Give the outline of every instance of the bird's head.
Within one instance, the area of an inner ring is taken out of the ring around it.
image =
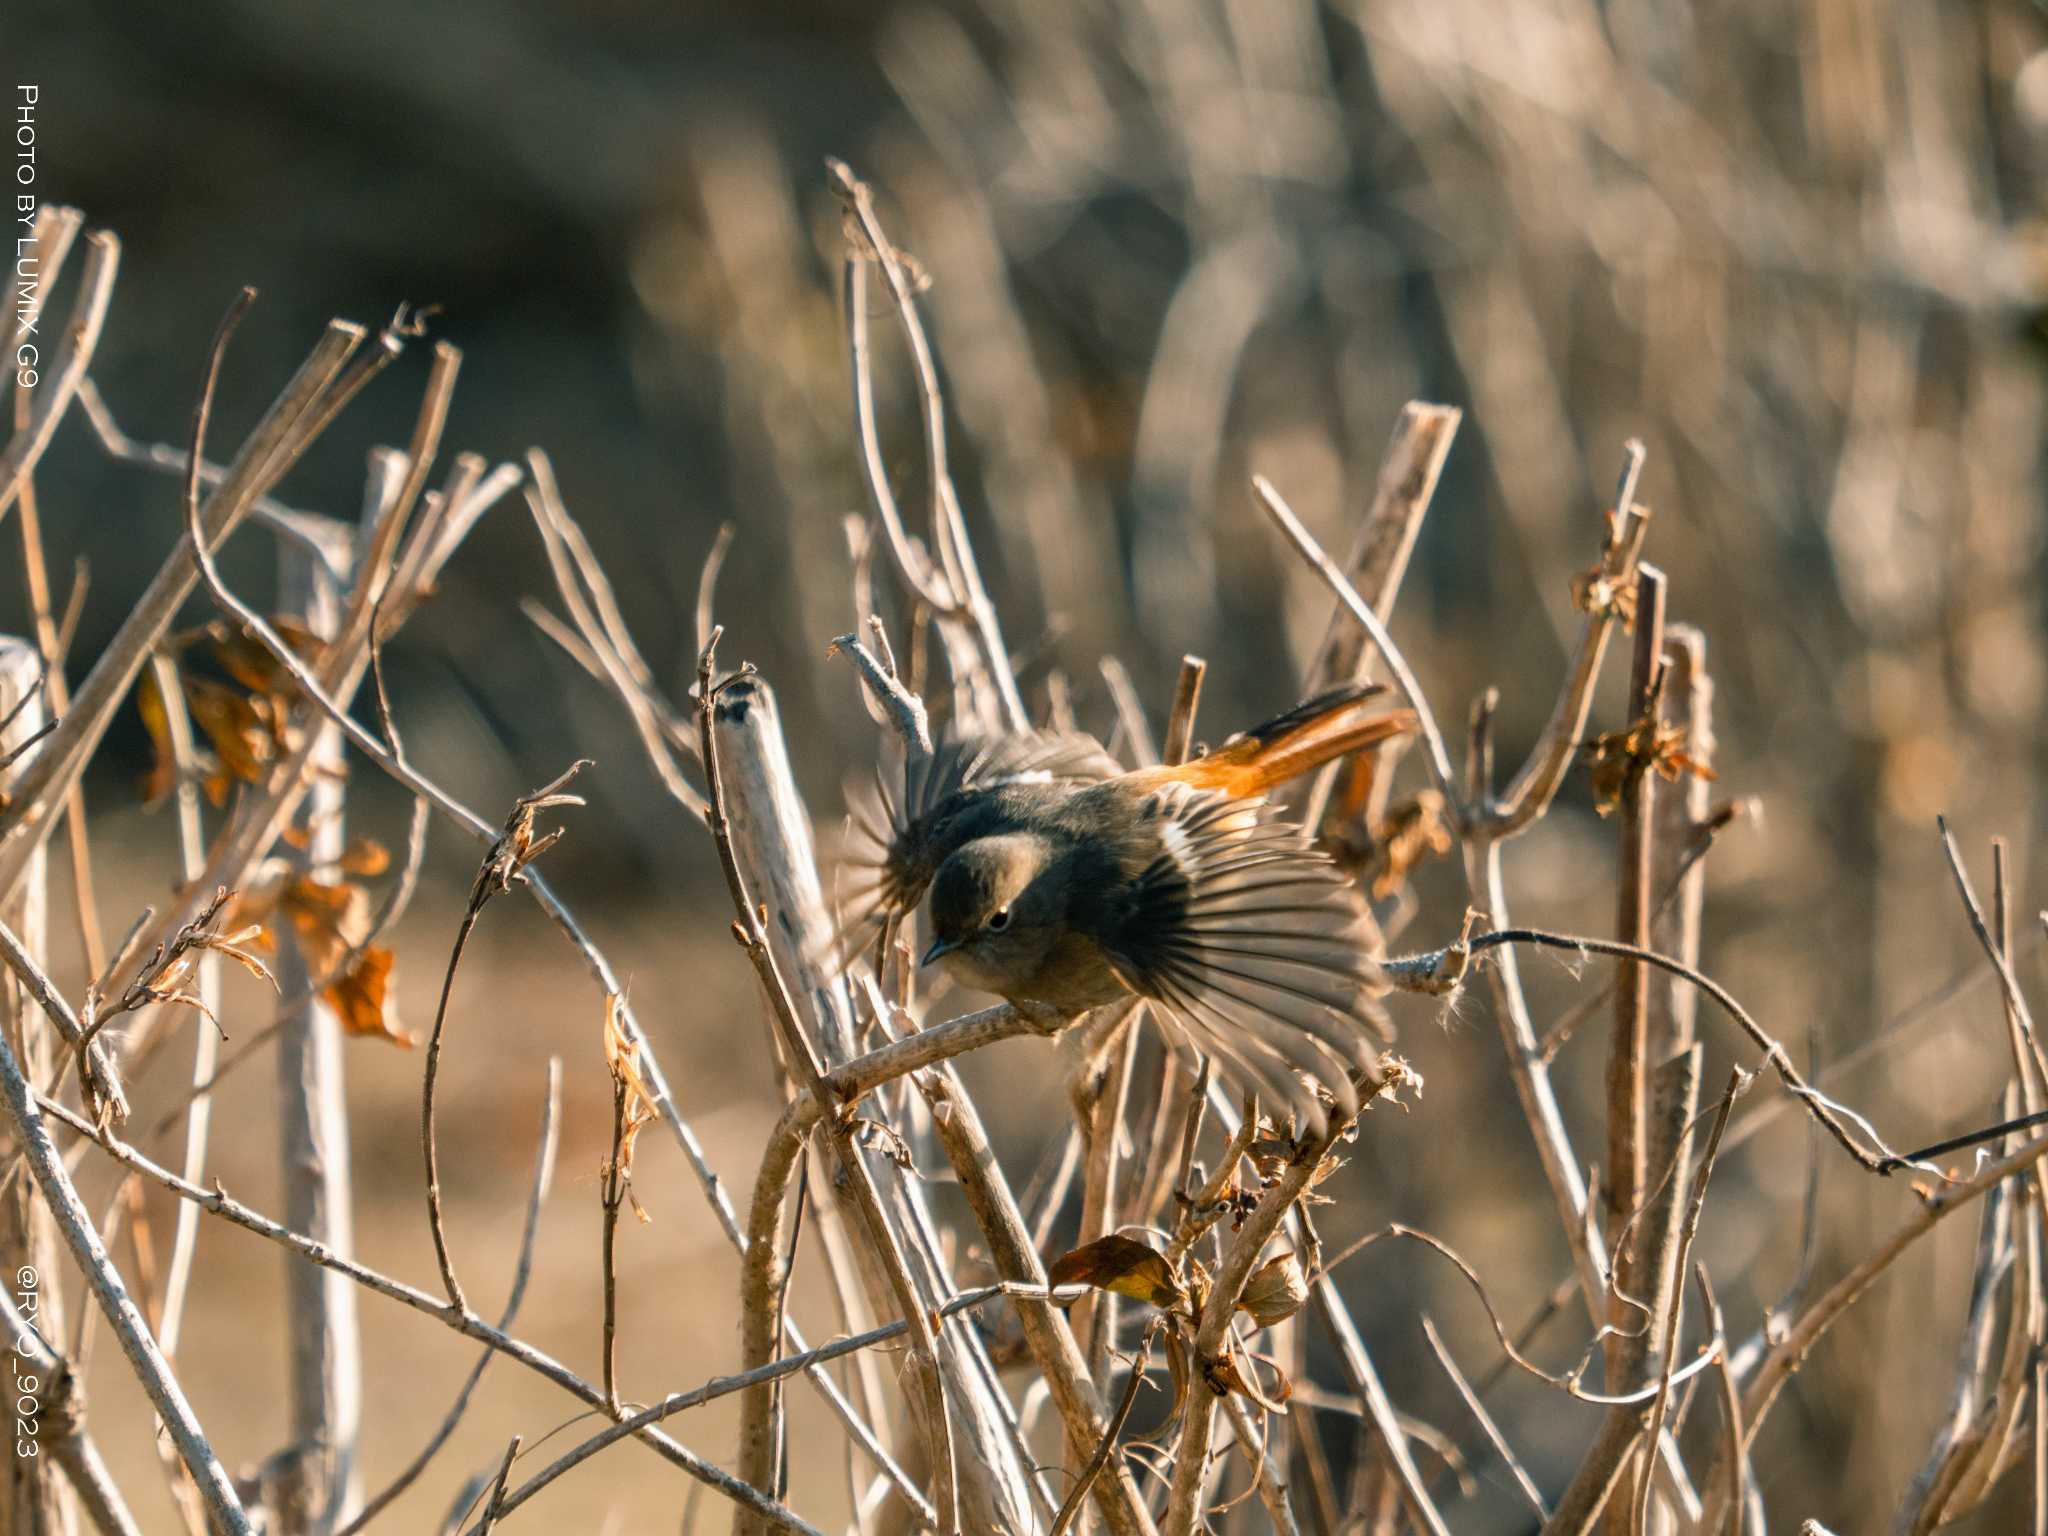
[[[1046,840],[1030,833],[1012,833],[975,839],[961,846],[942,863],[932,883],[928,906],[934,938],[921,963],[943,961],[954,977],[977,989],[1009,997],[1019,992],[1039,971],[1058,938],[1066,908],[1061,871]]]

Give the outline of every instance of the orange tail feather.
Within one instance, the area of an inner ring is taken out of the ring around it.
[[[1216,751],[1177,767],[1148,770],[1163,781],[1180,782],[1242,798],[1262,795],[1329,762],[1415,728],[1412,711],[1385,708],[1378,700],[1384,689],[1373,685],[1344,687],[1326,692],[1265,724],[1230,739]]]

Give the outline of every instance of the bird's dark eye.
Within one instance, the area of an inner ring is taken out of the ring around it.
[[[1007,929],[1012,918],[1008,908],[1002,908],[991,914],[986,921],[985,927],[988,932],[999,933]]]

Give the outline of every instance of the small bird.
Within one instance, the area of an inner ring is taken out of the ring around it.
[[[864,933],[911,913],[927,893],[931,942],[920,963],[941,963],[961,983],[1020,1004],[1045,1005],[1071,1015],[1134,995],[1151,1001],[1244,1086],[1320,1125],[1324,1111],[1303,1073],[1349,1111],[1356,1106],[1353,1073],[1370,1071],[1388,1030],[1375,998],[1385,989],[1366,947],[1367,913],[1352,884],[1267,797],[1271,790],[1328,762],[1414,728],[1411,712],[1386,708],[1377,685],[1332,689],[1182,765],[1125,770],[1092,737],[1027,735],[954,739],[907,769],[900,803],[882,789],[879,818],[855,801],[856,863],[869,877],[850,891],[849,932]]]

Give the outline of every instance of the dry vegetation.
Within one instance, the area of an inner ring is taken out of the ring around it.
[[[550,1502],[610,1480],[685,1529],[1024,1532],[1725,1532],[2048,1528],[2048,1059],[2026,1001],[2036,945],[2005,841],[1978,858],[1935,813],[2024,839],[2032,827],[2041,667],[2037,166],[2048,118],[2040,22],[1814,0],[1791,19],[1415,1],[1340,18],[1308,8],[897,15],[880,56],[934,150],[880,142],[886,201],[835,160],[814,204],[754,127],[732,119],[694,165],[695,213],[642,231],[635,280],[654,319],[719,357],[741,502],[702,566],[684,645],[635,643],[632,574],[615,586],[544,451],[501,466],[443,445],[462,354],[404,311],[380,331],[334,321],[224,464],[208,461],[210,402],[250,294],[233,304],[206,359],[188,442],[133,440],[92,380],[121,248],[68,207],[42,210],[43,367],[14,397],[0,508],[20,531],[29,611],[0,650],[0,959],[6,963],[0,1266],[20,1417],[0,1493],[0,1530],[136,1532],[171,1505],[191,1531],[555,1528]],[[1369,893],[1403,1039],[1361,1112],[1311,1134],[1244,1096],[1140,1003],[1066,1021],[928,992],[907,934],[838,964],[831,823],[796,761],[910,772],[944,732],[1095,728],[1126,763],[1179,762],[1236,724],[1215,697],[1272,710],[1333,682],[1382,679],[1420,729],[1298,785],[1289,806]],[[557,654],[559,777],[506,806],[467,805],[411,756],[382,655],[457,567],[480,518],[523,494],[542,553],[516,597]],[[691,917],[691,970],[751,966],[761,1007],[704,1022],[701,998],[635,988],[546,876],[591,783],[588,699],[615,707],[730,901]],[[45,565],[37,469],[66,422],[156,488],[181,486],[184,537],[89,665]],[[475,950],[517,897],[534,902],[591,985],[544,1090],[528,1185],[497,1190],[442,1145],[450,1107],[523,1119],[526,1081],[501,1066],[476,994],[517,976]],[[123,708],[140,708],[183,876],[108,944],[82,781]],[[206,1223],[232,1223],[284,1252],[285,1391],[180,1344],[209,1279]],[[358,1053],[407,1049],[415,1280],[353,1235],[361,1153],[343,1083]],[[354,522],[278,500],[293,465],[408,350],[432,354],[409,443],[375,452]],[[646,1222],[716,1234],[661,1300],[738,1338],[694,1377],[658,1381],[629,1251]],[[365,1350],[411,1329],[481,1346],[402,1456],[365,1453],[391,1381],[364,1377]],[[274,1058],[278,1205],[259,1209],[218,1182],[221,1084]],[[605,1114],[594,1240],[566,1258],[544,1240],[566,1092]],[[735,1040],[774,1060],[774,1098],[748,1102],[748,1162],[713,1165],[692,1088]],[[104,1453],[83,1386],[139,1382],[161,1465]],[[407,922],[437,823],[477,845],[453,924]],[[1423,370],[1397,338],[1429,306],[1474,411],[1400,400]],[[229,1457],[194,1403],[226,1378],[271,1436],[259,1457]],[[251,602],[213,559],[243,524],[275,541],[277,595]],[[479,1456],[474,1422],[524,1372],[557,1403]],[[404,837],[348,836],[343,813],[377,773],[412,804]],[[517,1216],[517,1247],[471,1243],[450,1209],[457,1185]],[[1063,1112],[1022,1125],[1003,1075],[1027,1048]],[[570,1357],[520,1324],[538,1270],[580,1340]],[[1456,608],[1417,559],[1486,572],[1464,631],[1421,603]],[[1367,89],[1404,155],[1399,176],[1351,153]],[[398,951],[439,993],[417,1036],[397,1010]],[[1090,354],[1148,356],[1123,417]],[[1382,200],[1421,232],[1403,257],[1357,211]],[[1156,298],[1157,336],[1117,334],[1119,295]],[[780,567],[756,592],[720,584],[729,551]],[[269,990],[265,1013],[223,1002],[226,965]],[[1090,458],[1133,466],[1120,524]],[[1431,503],[1464,483],[1486,523]],[[1491,484],[1457,464],[1477,427]],[[86,980],[51,980],[75,944]]]

